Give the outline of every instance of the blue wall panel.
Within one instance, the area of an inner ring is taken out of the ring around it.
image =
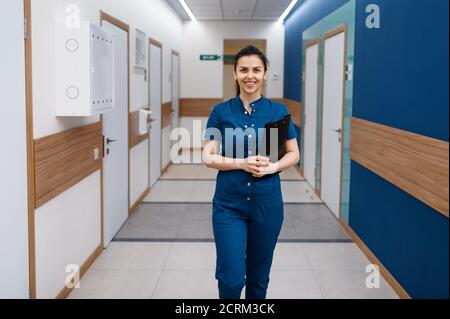
[[[445,0],[377,0],[357,0],[357,7],[354,88],[354,104],[353,115],[357,117],[431,137],[448,141],[449,109],[449,81],[448,77],[449,63],[449,50],[448,46],[449,28],[448,21],[449,1]],[[365,25],[365,7],[371,3],[379,4],[381,12],[381,29],[367,29]]]
[[[351,207],[350,216],[350,224],[352,228],[397,280],[408,292],[414,298],[447,298],[449,293],[449,224],[447,218],[390,183],[353,161],[351,167],[350,203]]]

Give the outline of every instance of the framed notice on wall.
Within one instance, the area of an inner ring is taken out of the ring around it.
[[[136,28],[135,31],[135,39],[134,44],[135,42],[134,66],[140,68],[146,68],[147,47],[146,46],[147,42],[147,38],[146,34],[142,31]]]

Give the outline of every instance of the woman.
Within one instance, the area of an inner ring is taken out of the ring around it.
[[[219,170],[213,202],[213,228],[217,255],[216,274],[220,299],[240,299],[242,289],[245,285],[246,299],[265,299],[274,250],[283,222],[283,202],[281,190],[279,172],[294,166],[299,160],[299,153],[295,129],[291,120],[285,154],[277,163],[271,163],[267,157],[258,155],[248,146],[260,135],[257,129],[263,129],[266,122],[280,119],[288,114],[286,107],[280,103],[273,102],[262,96],[261,89],[268,74],[268,60],[260,50],[249,45],[238,53],[234,61],[234,74],[237,91],[236,97],[214,107],[208,120],[207,129],[204,136],[206,141],[203,153],[203,159],[207,166]],[[236,137],[245,130],[245,138],[240,140]],[[228,138],[230,129],[234,129],[232,138]]]

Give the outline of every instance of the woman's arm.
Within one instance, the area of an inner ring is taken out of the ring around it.
[[[252,175],[255,177],[261,177],[268,174],[272,174],[278,171],[283,171],[288,169],[296,165],[300,159],[299,149],[298,147],[297,138],[286,141],[286,153],[278,162],[274,163],[269,163],[269,165],[263,167],[259,167],[257,173]]]
[[[226,157],[219,155],[220,141],[210,140],[206,142],[202,154],[202,158],[207,167],[213,168],[226,171],[229,170],[237,170],[242,169],[248,172],[253,174],[257,174],[260,168],[267,167],[270,163],[268,158],[260,156],[255,156],[249,157],[245,159],[239,158],[232,158]]]

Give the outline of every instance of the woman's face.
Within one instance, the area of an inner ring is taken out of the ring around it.
[[[235,78],[238,82],[241,90],[241,92],[251,95],[260,91],[263,84],[267,77],[267,71],[265,71],[263,61],[256,55],[254,55],[241,57],[238,61],[237,66],[234,74]]]

